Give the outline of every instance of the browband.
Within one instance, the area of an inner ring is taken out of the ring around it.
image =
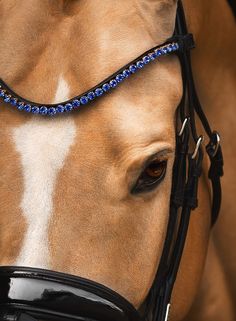
[[[92,88],[81,94],[66,101],[55,104],[41,104],[26,99],[20,96],[16,93],[0,78],[0,98],[2,98],[4,102],[11,105],[17,109],[29,113],[52,116],[66,112],[69,112],[73,110],[79,110],[93,100],[102,96],[118,86],[122,82],[153,61],[162,56],[188,49],[193,48],[193,39],[191,34],[180,37],[172,37],[162,44],[154,47],[144,53],[127,64]]]

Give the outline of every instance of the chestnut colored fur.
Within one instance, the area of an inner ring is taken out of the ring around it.
[[[16,265],[24,243],[27,232],[36,218],[40,223],[39,230],[47,233],[47,239],[43,240],[48,251],[47,257],[41,264],[51,269],[79,275],[103,283],[123,295],[137,307],[144,301],[152,283],[161,253],[164,239],[169,211],[169,198],[171,186],[171,171],[174,158],[175,125],[175,111],[182,94],[182,81],[179,62],[176,56],[169,56],[143,70],[117,88],[114,92],[95,102],[82,112],[46,120],[39,117],[17,112],[1,102],[0,119],[0,254],[0,265]],[[43,103],[50,103],[72,97],[91,87],[140,54],[171,36],[174,28],[177,1],[171,0],[0,0],[0,76],[21,96]],[[199,206],[192,215],[187,241],[178,279],[175,286],[170,321],[233,321],[235,316],[236,281],[234,276],[236,267],[236,256],[234,246],[236,241],[235,224],[236,169],[234,162],[236,146],[235,90],[236,80],[235,57],[236,47],[232,40],[236,33],[234,20],[225,0],[185,0],[184,5],[190,30],[196,35],[197,47],[193,53],[193,67],[199,96],[210,121],[222,134],[226,168],[223,184],[224,199],[220,218],[212,233],[210,229],[210,206],[211,194],[207,174],[208,164],[206,156],[204,162],[204,174],[200,180],[199,195]],[[169,162],[165,179],[153,192],[134,197],[129,192],[147,157],[158,152]],[[29,180],[29,167],[34,165],[32,197],[25,198]],[[37,186],[47,190],[46,197],[37,194]],[[47,221],[39,220],[46,210],[48,214]],[[42,205],[41,212],[36,210],[36,204]],[[32,244],[33,248],[38,249],[37,244]],[[30,255],[25,262],[30,263]]]

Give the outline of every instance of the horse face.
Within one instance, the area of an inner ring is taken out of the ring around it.
[[[154,278],[163,246],[168,218],[175,145],[175,112],[182,95],[182,80],[178,58],[170,55],[147,67],[106,96],[90,105],[85,111],[48,119],[20,114],[4,106],[1,114],[2,122],[1,191],[0,195],[2,204],[1,218],[4,229],[1,237],[4,248],[1,264],[23,265],[41,267],[78,275],[100,282],[116,290],[138,307],[145,298]],[[174,28],[176,5],[169,1],[141,1],[137,5],[135,1],[114,3],[93,1],[60,5],[39,2],[32,7],[26,0],[20,7],[16,3],[15,18],[3,12],[6,30],[10,26],[14,32],[3,33],[8,45],[2,51],[1,76],[22,96],[45,103],[63,101],[89,88],[146,50],[170,37]],[[191,230],[194,237],[189,239],[186,257],[194,262],[195,266],[202,266],[204,256],[201,252],[208,233],[207,216],[201,215],[198,224],[195,219],[195,229],[202,228],[202,244],[195,245],[197,231]],[[196,288],[194,279],[184,286],[192,296]],[[15,58],[9,53],[13,42],[17,49]],[[185,275],[191,272],[200,275],[199,269],[192,268]],[[206,205],[203,212],[210,209]],[[25,27],[28,23],[31,32]]]

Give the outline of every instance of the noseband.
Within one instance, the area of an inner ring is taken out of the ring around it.
[[[0,267],[0,320],[7,321],[71,321],[75,320],[108,321],[142,321],[146,320],[161,321],[167,321],[170,308],[171,296],[179,267],[184,247],[189,224],[191,211],[195,209],[198,205],[197,199],[198,183],[202,170],[202,163],[204,151],[202,146],[203,136],[199,136],[196,128],[195,117],[198,116],[204,128],[209,140],[205,148],[211,163],[208,176],[211,181],[213,194],[212,205],[212,225],[216,222],[219,212],[221,200],[221,191],[220,178],[223,174],[223,160],[219,135],[216,131],[212,131],[198,99],[193,79],[190,57],[190,50],[195,47],[192,35],[188,34],[182,5],[179,1],[174,36],[164,43],[149,50],[88,91],[72,99],[59,104],[41,105],[22,98],[13,91],[1,80],[0,95],[5,102],[19,110],[45,116],[53,116],[59,113],[65,113],[81,109],[93,100],[101,97],[112,90],[127,78],[133,77],[136,72],[161,56],[175,54],[179,57],[182,69],[183,89],[183,94],[181,102],[177,110],[176,133],[176,152],[173,173],[169,220],[161,259],[156,275],[145,304],[145,311],[141,314],[124,298],[117,293],[102,285],[92,281],[62,273],[38,269],[14,267]],[[190,151],[189,145],[191,141],[195,142],[195,149]]]

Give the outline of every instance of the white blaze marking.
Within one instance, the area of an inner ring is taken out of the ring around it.
[[[54,100],[54,103],[60,103],[60,102],[65,100],[68,99],[69,95],[69,91],[70,91],[67,83],[63,77],[64,76],[60,76],[59,79],[57,89]]]
[[[20,155],[23,169],[24,189],[23,198],[21,203],[21,207],[28,224],[22,247],[19,256],[16,261],[16,265],[44,268],[49,268],[48,228],[53,207],[53,195],[56,179],[59,171],[63,166],[71,145],[73,144],[76,133],[76,127],[73,119],[69,117],[58,119],[47,119],[37,116],[23,125],[13,129],[13,137],[16,148]],[[67,84],[64,79],[60,77],[57,90],[55,97],[55,102],[66,100],[68,97],[69,89]]]

